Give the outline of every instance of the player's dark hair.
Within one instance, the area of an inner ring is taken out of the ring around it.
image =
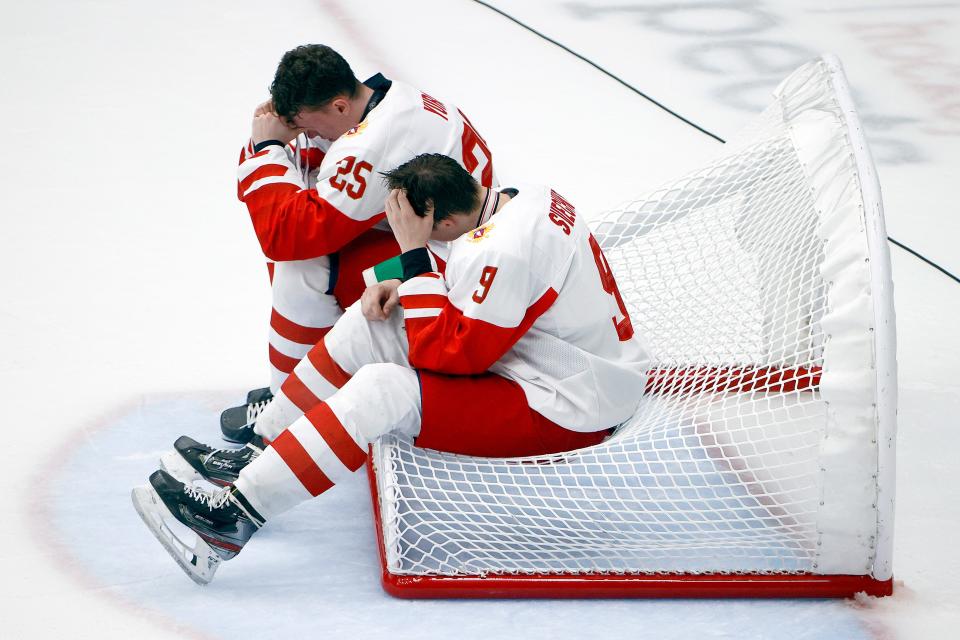
[[[426,214],[427,207],[432,203],[435,223],[447,218],[454,213],[464,214],[470,212],[479,205],[478,183],[459,163],[447,156],[440,154],[422,154],[410,160],[391,171],[383,173],[390,189],[403,189],[415,212],[422,217]]]
[[[345,96],[351,98],[355,95],[360,84],[346,60],[330,47],[323,45],[303,45],[286,52],[279,63],[270,91],[275,111],[282,118],[290,120],[304,108],[314,109],[322,107],[338,96]]]

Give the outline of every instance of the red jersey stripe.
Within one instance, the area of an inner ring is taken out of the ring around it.
[[[405,317],[404,320],[408,335],[411,334],[415,334],[427,327],[435,321],[437,316],[430,316],[428,317]]]
[[[325,200],[314,190],[304,190],[290,183],[274,183],[261,186],[244,197],[258,238],[265,256],[276,261],[286,261],[310,259],[334,253],[385,217],[385,212],[380,212],[365,220],[356,220],[350,217]]]
[[[323,340],[321,340],[308,352],[307,357],[310,362],[318,373],[332,385],[338,388],[342,387],[349,381],[352,376],[342,369],[332,358],[329,353]]]
[[[275,439],[271,445],[276,451],[308,492],[314,497],[319,495],[334,485],[330,480],[316,464],[293,434],[289,430],[285,430]]]
[[[442,309],[447,302],[447,297],[439,294],[415,294],[400,297],[400,304],[405,309],[414,309],[435,308]]]
[[[271,314],[270,326],[281,336],[286,339],[299,344],[312,346],[320,342],[332,327],[308,327],[300,325],[284,317],[274,308]]]
[[[407,319],[406,324],[409,346],[409,361],[414,368],[450,374],[469,375],[485,372],[523,336],[538,317],[545,313],[557,298],[558,293],[550,288],[530,307],[517,327],[501,327],[485,321],[464,316],[461,310],[448,302],[438,317]]]
[[[306,413],[306,417],[310,421],[333,452],[348,469],[355,471],[365,464],[367,452],[359,446],[330,408],[326,402],[322,402]]]
[[[556,300],[558,296],[558,292],[549,287],[545,292],[534,304],[529,307],[517,329],[519,333],[517,339],[527,332],[534,322],[549,309]]]
[[[288,167],[278,164],[268,164],[257,168],[241,181],[240,180],[238,187],[241,198],[255,181],[269,177],[281,176],[287,173]]]
[[[294,370],[287,378],[281,386],[281,390],[286,396],[300,411],[305,413],[318,404],[320,400],[300,379]]]
[[[432,255],[437,266],[437,273],[425,274],[421,275],[430,275],[433,277],[439,277],[438,273],[439,274],[445,273],[446,263],[436,252],[430,251],[431,255]]]

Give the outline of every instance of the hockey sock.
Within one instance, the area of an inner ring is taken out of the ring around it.
[[[291,425],[298,418],[338,391],[351,377],[331,357],[322,339],[311,350],[284,382],[274,400],[258,420],[255,432],[267,439],[273,439],[285,428]]]
[[[267,518],[271,518],[312,497],[316,497],[349,476],[363,465],[366,459],[368,443],[358,431],[343,424],[327,403],[321,402],[275,439],[258,458],[242,470],[235,486],[255,511]]]

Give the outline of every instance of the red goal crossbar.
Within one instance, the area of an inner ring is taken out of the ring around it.
[[[657,368],[649,371],[645,390],[647,394],[691,394],[704,392],[713,393],[745,393],[750,392],[783,393],[798,391],[813,391],[819,388],[821,373],[821,367],[776,368],[772,367],[707,367],[685,368]]]

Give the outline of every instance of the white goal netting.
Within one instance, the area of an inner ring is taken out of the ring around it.
[[[396,575],[447,576],[506,574],[825,573],[889,577],[895,377],[889,271],[878,189],[838,61],[828,57],[802,66],[778,88],[773,104],[711,164],[597,219],[594,230],[614,271],[635,328],[651,350],[654,363],[638,412],[602,445],[562,454],[522,459],[471,458],[415,448],[408,440],[388,436],[375,447],[373,462],[387,571]]]

